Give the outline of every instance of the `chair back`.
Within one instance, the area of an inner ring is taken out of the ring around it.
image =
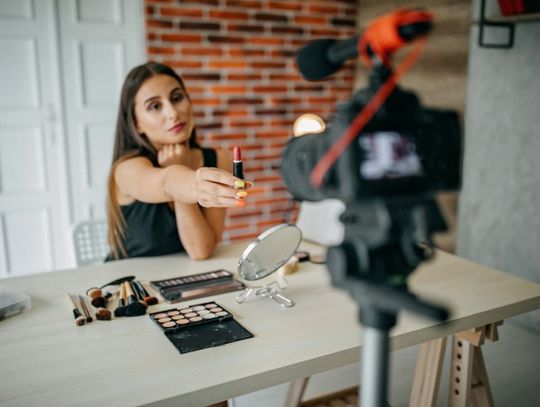
[[[88,221],[83,221],[77,224],[73,230],[73,241],[77,266],[103,262],[110,250],[107,240],[107,229],[108,225],[106,220],[92,220]]]

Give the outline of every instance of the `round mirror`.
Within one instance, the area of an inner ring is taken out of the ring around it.
[[[253,242],[245,249],[239,261],[238,271],[242,279],[251,281],[263,278],[275,271],[285,264],[296,251],[301,241],[302,234],[299,228],[294,225],[286,224],[280,224],[269,229],[264,232]]]

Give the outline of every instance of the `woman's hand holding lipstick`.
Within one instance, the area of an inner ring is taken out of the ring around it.
[[[236,177],[224,170],[216,168],[202,167],[196,171],[194,187],[194,191],[199,204],[204,207],[242,207],[246,205],[244,199],[249,193],[245,190],[250,188],[252,184]],[[242,184],[242,190],[239,189],[240,184]]]

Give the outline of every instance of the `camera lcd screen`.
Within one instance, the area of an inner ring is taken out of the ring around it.
[[[401,133],[390,131],[382,131],[378,132],[368,133],[362,134],[359,138],[359,143],[363,157],[360,166],[360,172],[361,178],[367,181],[374,181],[392,179],[400,179],[414,177],[421,177],[423,173],[421,161],[417,153],[416,147],[412,140]]]

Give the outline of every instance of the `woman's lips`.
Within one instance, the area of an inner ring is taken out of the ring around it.
[[[169,131],[176,133],[182,131],[185,126],[185,123],[180,123],[170,128]]]

